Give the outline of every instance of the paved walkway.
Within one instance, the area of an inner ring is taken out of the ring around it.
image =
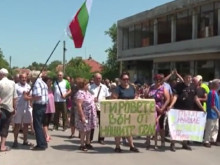
[[[19,149],[13,149],[8,152],[0,152],[0,165],[61,165],[65,164],[88,165],[88,164],[95,165],[161,165],[184,165],[188,164],[197,165],[220,165],[220,147],[213,146],[211,149],[196,145],[192,147],[194,151],[188,151],[182,150],[180,145],[177,145],[177,151],[174,153],[169,150],[169,144],[167,141],[166,146],[167,148],[165,152],[155,151],[152,149],[146,151],[144,143],[145,142],[144,138],[135,139],[134,141],[136,146],[140,149],[140,153],[131,153],[128,146],[122,146],[122,149],[124,149],[124,153],[114,153],[114,142],[113,138],[106,138],[106,145],[102,145],[98,143],[94,142],[93,145],[95,149],[94,151],[83,152],[78,150],[79,142],[79,138],[67,139],[70,134],[70,129],[65,132],[61,131],[50,131],[52,139],[49,143],[49,148],[45,151],[32,151],[27,147],[22,145],[22,134],[20,134],[19,143]],[[11,131],[7,140],[7,144],[11,146],[13,142],[13,136]],[[28,136],[31,142],[35,143],[34,136]],[[95,139],[97,139],[97,132]]]

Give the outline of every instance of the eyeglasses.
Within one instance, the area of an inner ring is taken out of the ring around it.
[[[126,78],[121,79],[124,81],[128,81],[130,79]]]

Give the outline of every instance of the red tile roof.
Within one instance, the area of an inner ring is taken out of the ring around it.
[[[102,70],[102,65],[98,62],[94,60],[91,58],[88,59],[82,61],[86,62],[85,63],[91,67],[91,72],[101,72]]]
[[[90,71],[93,73],[96,72],[101,72],[103,68],[103,66],[98,62],[94,60],[90,57],[87,59],[82,60],[88,65],[92,68],[91,69]],[[63,71],[63,65],[61,64],[56,67],[56,71]]]

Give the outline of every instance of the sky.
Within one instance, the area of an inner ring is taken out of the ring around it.
[[[105,35],[105,31],[108,31],[111,26],[119,20],[153,8],[171,1],[173,0],[97,0],[93,0],[89,21],[87,28],[86,34],[82,48],[78,49],[74,48],[73,41],[66,36],[65,29],[85,0],[0,0],[0,48],[3,52],[4,58],[9,62],[11,56],[11,67],[26,67],[30,65],[34,62],[41,63],[45,63],[58,41],[61,41],[48,62],[48,64],[56,60],[63,61],[63,41],[66,41],[66,61],[68,61],[72,58],[79,57],[86,59],[90,56],[95,60],[101,63],[106,62],[108,56],[105,50],[112,46],[111,38],[107,35]]]

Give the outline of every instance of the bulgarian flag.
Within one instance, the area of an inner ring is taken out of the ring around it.
[[[67,29],[67,34],[73,39],[75,46],[75,48],[81,48],[82,46],[85,35],[88,22],[89,18],[89,15],[92,3],[92,0],[86,0],[76,14],[73,19],[70,23]]]

